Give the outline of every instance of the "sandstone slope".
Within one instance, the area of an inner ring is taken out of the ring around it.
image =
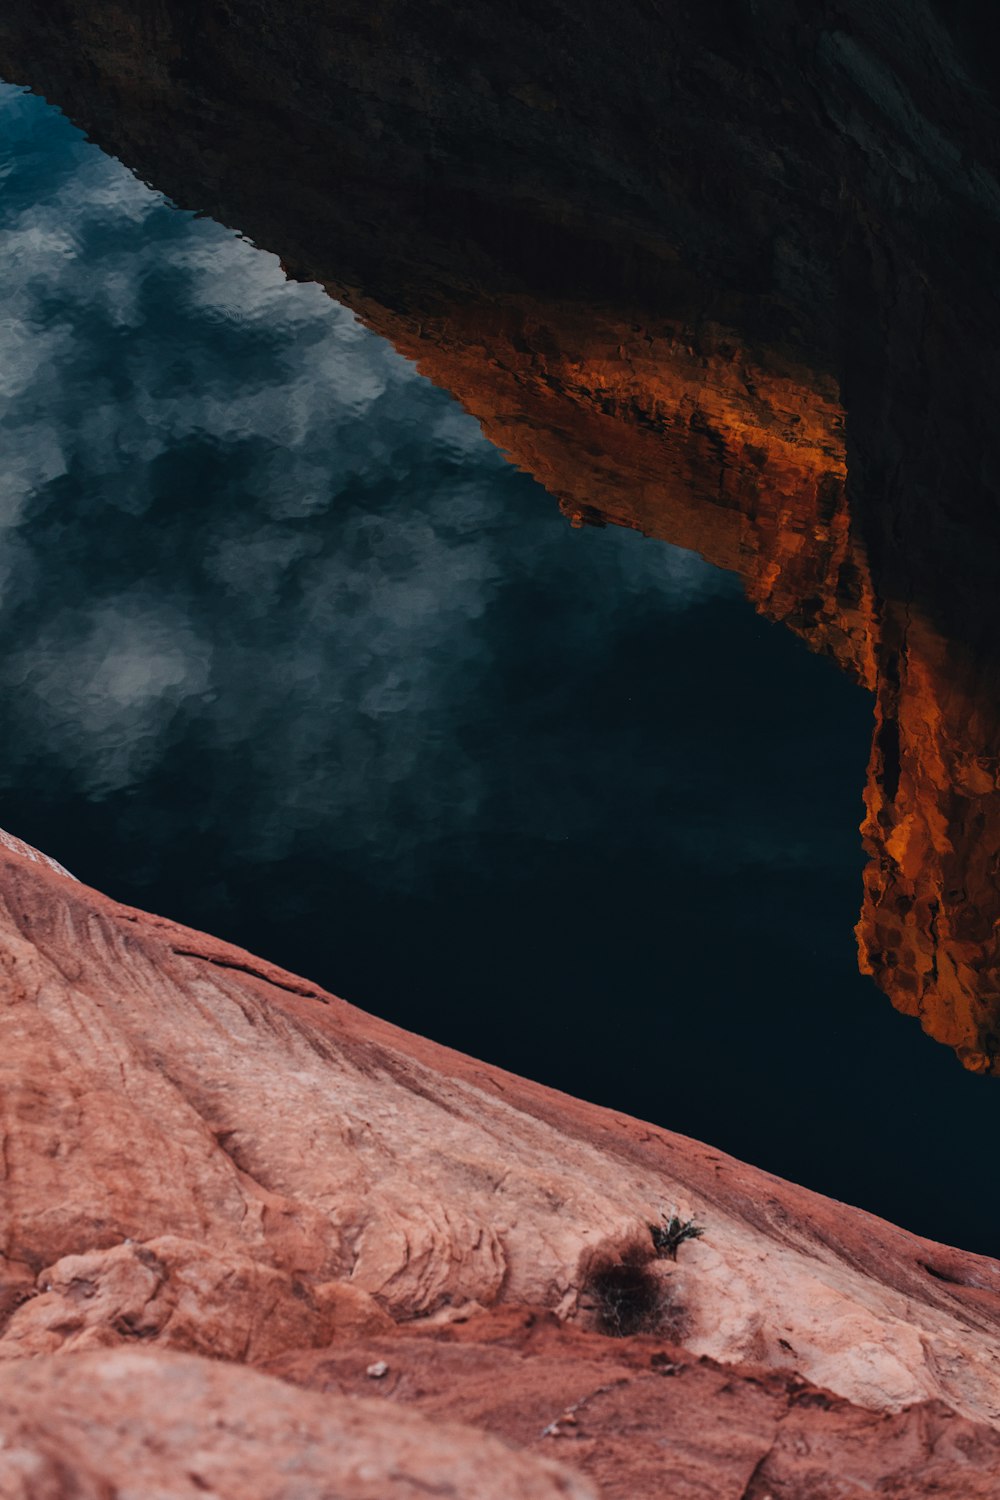
[[[257,1373],[183,1355],[150,1356],[130,1349],[42,1362],[0,1377],[0,1406],[6,1439],[0,1450],[0,1494],[7,1500],[161,1500],[206,1494],[230,1500],[341,1500],[423,1500],[426,1495],[501,1500],[594,1500],[594,1491],[584,1478],[549,1460],[518,1453],[493,1437],[448,1423],[426,1421],[418,1415],[379,1403],[309,1395]]]
[[[63,1396],[83,1423],[105,1424],[108,1408],[89,1392],[116,1348],[138,1344],[154,1362],[164,1349],[268,1367],[306,1385],[362,1390],[561,1452],[604,1411],[575,1460],[598,1478],[606,1495],[657,1493],[650,1474],[687,1471],[691,1443],[701,1452],[685,1494],[749,1496],[753,1472],[781,1474],[796,1455],[854,1451],[860,1476],[904,1472],[928,1485],[954,1447],[970,1484],[999,1469],[992,1430],[1000,1424],[1000,1265],[917,1238],[868,1215],[797,1188],[668,1131],[560,1095],[400,1031],[237,949],[109,900],[8,842],[0,850],[0,910],[3,1236],[0,1274],[2,1409],[33,1442],[58,1446]],[[218,1380],[209,1401],[257,1402],[246,1373],[208,1376],[169,1362],[141,1379],[135,1421],[155,1441],[156,1385]],[[698,1218],[705,1237],[682,1246],[676,1263],[655,1258],[649,1228],[664,1206]],[[192,1441],[217,1442],[193,1406],[187,1415]],[[604,1469],[632,1423],[631,1457]],[[55,1427],[41,1422],[51,1381]],[[319,1408],[304,1395],[303,1433]],[[20,1398],[27,1367],[38,1399]],[[76,1493],[37,1486],[26,1497]],[[366,1373],[384,1359],[383,1381]]]

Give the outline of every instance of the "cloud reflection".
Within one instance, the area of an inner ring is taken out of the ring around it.
[[[572,534],[551,499],[489,447],[472,418],[316,287],[285,282],[278,262],[215,224],[178,211],[93,147],[42,101],[3,87],[4,185],[0,224],[7,275],[0,290],[0,381],[5,461],[0,479],[2,623],[8,645],[0,669],[8,707],[2,773],[7,788],[24,788],[54,764],[84,798],[106,798],[162,774],[214,783],[218,817],[240,817],[259,859],[277,859],[296,847],[385,858],[387,878],[405,878],[412,850],[475,833],[492,820],[566,835],[600,821],[600,810],[560,781],[559,703],[615,652],[618,635],[644,608],[668,616],[735,586],[696,557],[623,534]],[[532,634],[552,672],[533,688],[536,737],[523,753],[535,771],[504,797],[503,735],[512,654],[533,656]],[[576,684],[566,683],[566,661],[587,664]]]

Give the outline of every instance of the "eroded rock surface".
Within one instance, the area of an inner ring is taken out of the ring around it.
[[[921,1404],[895,1417],[860,1411],[792,1376],[726,1370],[643,1338],[621,1341],[562,1330],[551,1316],[512,1310],[437,1333],[337,1343],[323,1354],[288,1357],[274,1367],[281,1381],[231,1363],[130,1348],[47,1358],[0,1371],[0,1492],[6,1500],[105,1500],[106,1496],[192,1497],[209,1492],[223,1500],[415,1500],[429,1493],[466,1500],[596,1500],[624,1500],[668,1494],[688,1500],[842,1500],[945,1494],[957,1500],[985,1500],[995,1494],[1000,1465],[1000,1436],[936,1404]]]
[[[757,604],[878,690],[861,959],[897,1003],[978,1070],[997,1071],[1000,1045],[997,867],[997,303],[992,291],[1000,214],[993,37],[968,23],[969,7],[887,0],[831,6],[623,4],[613,23],[598,8],[287,4],[187,4],[9,3],[0,17],[0,70],[45,92],[144,176],[182,202],[233,224],[339,295],[477,413],[491,437],[552,490],[573,519],[635,525],[741,571]],[[0,852],[3,1235],[0,1269],[0,1475],[18,1500],[100,1496],[137,1476],[172,1493],[271,1494],[275,1460],[310,1499],[336,1470],[308,1468],[335,1448],[354,1465],[344,1493],[588,1493],[584,1485],[493,1449],[475,1470],[467,1436],[438,1437],[437,1422],[454,1416],[585,1469],[608,1496],[675,1494],[717,1500],[994,1495],[1000,1482],[1000,1271],[995,1263],[921,1240],[656,1128],[565,1098],[390,1028],[245,953],[105,900],[6,839]],[[696,1216],[707,1232],[672,1264],[652,1259],[648,1225],[665,1205]],[[286,1382],[264,1387],[244,1362],[264,1362]],[[421,1407],[435,1425],[408,1426],[405,1405]]]
[[[553,1316],[527,1310],[501,1309],[429,1335],[414,1329],[363,1344],[344,1341],[325,1351],[276,1360],[274,1371],[309,1389],[344,1395],[377,1389],[387,1403],[417,1406],[425,1414],[468,1422],[585,1470],[606,1500],[669,1495],[696,1500],[868,1500],[872,1496],[993,1497],[1000,1475],[1000,1435],[962,1419],[940,1403],[920,1403],[896,1415],[861,1410],[790,1374],[719,1366],[649,1336],[609,1339],[560,1326]],[[373,1356],[388,1367],[377,1383],[366,1373]]]
[[[955,1495],[984,1496],[983,1474],[1000,1477],[1000,1266],[920,1239],[653,1126],[562,1096],[398,1030],[236,948],[116,903],[6,844],[0,851],[0,1049],[3,1186],[0,1348],[0,1428],[8,1494],[35,1500],[104,1493],[132,1463],[172,1495],[190,1493],[176,1476],[198,1472],[221,1495],[266,1494],[267,1463],[289,1463],[304,1496],[322,1495],[315,1466],[334,1442],[357,1458],[368,1485],[342,1494],[396,1494],[383,1475],[443,1473],[441,1494],[588,1493],[546,1470],[496,1468],[498,1489],[478,1488],[466,1441],[435,1426],[453,1417],[583,1468],[606,1496],[658,1494],[666,1474],[681,1494],[709,1499],[797,1495],[836,1462],[844,1495],[925,1493],[949,1472]],[[649,1228],[665,1205],[699,1220],[705,1237],[682,1244],[676,1262],[656,1257]],[[376,1397],[392,1406],[344,1406],[233,1370],[250,1362],[318,1392]],[[392,1426],[405,1405],[417,1406],[435,1425]]]
[[[371,1400],[347,1400],[309,1394],[245,1368],[184,1356],[121,1350],[37,1362],[0,1373],[0,1412],[4,1441],[0,1449],[0,1494],[7,1500],[105,1500],[108,1496],[171,1500],[207,1494],[229,1500],[424,1500],[427,1495],[495,1500],[595,1500],[595,1492],[585,1478],[549,1459],[520,1453],[482,1431],[421,1418],[418,1414]]]

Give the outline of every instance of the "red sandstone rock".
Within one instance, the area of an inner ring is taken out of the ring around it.
[[[554,1093],[400,1031],[237,949],[114,903],[39,862],[5,850],[0,855],[0,1065],[4,1118],[4,1213],[0,1279],[6,1312],[0,1343],[3,1358],[137,1340],[235,1359],[269,1359],[348,1336],[385,1334],[387,1320],[419,1327],[501,1304],[537,1304],[578,1328],[608,1326],[607,1268],[638,1264],[641,1286],[624,1310],[627,1330],[660,1329],[693,1355],[796,1374],[862,1407],[890,1411],[933,1398],[976,1422],[1000,1421],[1000,1267],[987,1259],[937,1246],[659,1129]],[[664,1204],[698,1216],[705,1238],[683,1246],[676,1265],[654,1259],[648,1227]]]
[[[387,1403],[416,1406],[426,1415],[472,1423],[540,1454],[550,1454],[585,1471],[605,1500],[668,1496],[675,1500],[870,1500],[870,1496],[994,1497],[1000,1480],[1000,1433],[957,1417],[940,1403],[921,1403],[897,1415],[866,1413],[788,1374],[721,1367],[648,1336],[615,1340],[561,1326],[551,1314],[504,1308],[433,1333],[401,1330],[393,1339],[337,1343],[328,1351],[284,1356],[271,1369],[311,1389],[336,1394],[369,1393],[364,1364],[375,1354],[390,1366],[378,1392]]]
[[[12,1314],[0,1346],[0,1361],[48,1352],[99,1347],[135,1338],[227,1359],[256,1362],[290,1347],[324,1345],[345,1334],[384,1333],[394,1325],[367,1294],[348,1282],[310,1283],[234,1251],[220,1252],[171,1235],[139,1242],[131,1240],[111,1248],[66,1256],[47,1269],[36,1285],[35,1295]]]
[[[559,495],[571,516],[635,524],[740,570],[759,605],[879,688],[878,721],[868,789],[866,904],[859,930],[862,960],[900,1005],[981,1071],[1000,1067],[994,586],[993,309],[971,258],[968,305],[950,283],[967,275],[962,247],[991,244],[970,204],[992,177],[995,107],[924,16],[902,29],[891,5],[847,6],[846,32],[780,7],[745,27],[641,5],[618,14],[620,68],[593,41],[568,50],[546,10],[543,36],[481,8],[442,44],[434,9],[331,10],[289,5],[277,30],[268,7],[215,8],[193,43],[187,7],[80,4],[8,7],[1,24],[12,67],[100,125],[99,137],[175,195],[236,224],[337,290],[477,413],[494,439]],[[700,1214],[709,1233],[672,1270],[655,1264],[653,1309],[689,1349],[771,1366],[700,1390],[693,1426],[645,1410],[649,1380],[603,1393],[555,1423],[612,1492],[720,1495],[995,1494],[994,1440],[934,1402],[875,1416],[806,1386],[791,1400],[793,1369],[884,1413],[925,1394],[995,1423],[999,1278],[994,1264],[920,1241],[655,1129],[567,1100],[392,1031],[252,959],[9,864],[4,1068],[25,1070],[5,1096],[4,1355],[137,1338],[260,1359],[314,1384],[385,1351],[385,1399],[416,1400],[506,1431],[481,1327],[464,1388],[433,1389],[456,1309],[536,1299],[578,1324],[595,1320],[594,1270],[644,1243],[644,1222],[665,1198]],[[537,1404],[581,1398],[569,1377],[638,1359],[638,1342],[620,1339],[607,1357],[562,1325],[551,1386],[538,1350],[525,1351]],[[868,504],[847,508],[832,350],[854,347],[852,481]],[[636,294],[609,308],[571,278],[597,248]],[[735,335],[761,305],[792,340],[794,368]],[[386,1314],[433,1333],[433,1361],[405,1367]],[[882,58],[903,82],[904,123],[870,90]],[[450,49],[472,23],[476,66],[459,89]],[[720,262],[724,296],[717,322],[703,273]],[[484,139],[517,169],[481,172]],[[923,152],[921,195],[907,190],[911,151]],[[394,27],[411,39],[401,68],[386,41]],[[360,1345],[340,1338],[351,1321],[373,1330]],[[677,1478],[684,1443],[704,1465]],[[574,32],[595,18],[568,10]],[[693,249],[694,286],[679,261]]]
[[[515,299],[500,310],[459,298],[450,314],[415,322],[355,294],[357,312],[480,420],[484,432],[516,464],[547,486],[572,520],[624,525],[697,553],[741,575],[749,597],[764,615],[786,625],[876,693],[875,730],[866,787],[864,903],[857,929],[860,962],[894,1003],[974,1071],[1000,1074],[1000,775],[995,638],[985,601],[979,642],[950,638],[915,599],[879,596],[847,487],[842,408],[832,382],[772,350],[751,350],[716,326],[633,325],[599,310]]]
[[[860,963],[893,1002],[974,1071],[1000,1074],[1000,775],[995,638],[985,620],[977,645],[949,638],[914,600],[879,596],[847,492],[842,409],[830,381],[767,350],[750,351],[719,327],[699,327],[696,346],[682,327],[623,325],[599,311],[515,300],[501,311],[458,299],[452,314],[414,324],[368,299],[354,297],[359,314],[480,419],[485,435],[553,493],[571,519],[625,525],[697,553],[741,575],[750,598],[764,615],[786,625],[876,693],[875,730],[866,787],[864,904],[857,927]]]
[[[182,1356],[118,1350],[34,1362],[0,1373],[0,1495],[5,1500],[171,1500],[207,1494],[222,1500],[426,1500],[427,1495],[487,1500],[595,1500],[589,1482],[550,1459],[517,1452],[483,1432],[435,1421],[371,1400],[347,1400],[309,1394],[245,1368]]]

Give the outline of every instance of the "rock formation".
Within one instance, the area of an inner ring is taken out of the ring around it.
[[[894,1001],[977,1071],[1000,1071],[997,706],[997,356],[1000,314],[992,291],[1000,206],[995,25],[966,4],[856,0],[811,9],[738,0],[619,5],[612,29],[599,9],[435,7],[344,0],[320,13],[304,0],[284,0],[279,25],[264,0],[222,0],[193,12],[179,0],[119,7],[88,0],[56,0],[44,9],[11,0],[0,19],[0,73],[42,91],[133,168],[182,203],[209,212],[280,254],[293,275],[319,280],[462,400],[497,444],[555,493],[574,522],[611,520],[692,548],[743,575],[751,598],[878,693],[864,837],[870,860],[858,933],[862,963]]]
[[[292,274],[320,280],[464,402],[512,459],[540,478],[575,522],[614,521],[693,548],[745,577],[751,598],[876,691],[861,958],[894,1000],[979,1071],[1000,1071],[997,875],[995,394],[1000,315],[992,290],[1000,202],[994,36],[963,1],[844,0],[811,8],[740,0],[628,0],[619,7],[430,5],[213,0],[209,3],[8,0],[0,17],[0,75],[37,88],[156,186],[279,252]],[[920,1239],[657,1128],[572,1100],[398,1031],[248,954],[107,900],[7,837],[0,841],[2,1184],[0,1306],[0,1495],[35,1500],[128,1493],[320,1496],[475,1494],[732,1497],[993,1496],[1000,1481],[1000,1266]],[[664,1209],[697,1219],[705,1235],[662,1260],[650,1232]]]
[[[39,1364],[0,1375],[0,1404],[7,1439],[0,1451],[0,1494],[11,1500],[103,1500],[109,1495],[176,1496],[205,1493],[231,1500],[273,1500],[277,1497],[343,1497],[347,1500],[421,1500],[429,1494],[446,1497],[475,1496],[485,1500],[595,1500],[595,1491],[582,1477],[545,1458],[518,1453],[492,1436],[448,1423],[431,1422],[382,1402],[310,1396],[272,1379],[212,1361],[180,1356],[151,1357],[128,1349]]]
[[[590,1494],[586,1484],[531,1460],[533,1454],[568,1461],[606,1496],[657,1494],[669,1477],[693,1496],[797,1494],[831,1465],[845,1471],[859,1496],[876,1476],[927,1494],[946,1472],[956,1495],[986,1495],[1000,1473],[1000,1265],[928,1242],[652,1126],[565,1097],[400,1031],[245,952],[108,900],[46,862],[5,846],[0,853],[0,1059],[3,1111],[3,1230],[0,1283],[0,1494],[25,1498],[102,1495],[138,1471],[149,1493],[186,1494],[181,1477],[224,1496],[284,1493],[267,1476],[294,1473],[305,1496],[324,1494],[317,1476],[336,1448],[345,1496],[412,1494]],[[657,1256],[649,1227],[671,1208],[705,1229],[671,1260]],[[467,1427],[490,1430],[526,1453],[480,1452]],[[418,1417],[387,1421],[382,1403],[417,1407]],[[248,1365],[262,1366],[305,1391],[266,1381]],[[496,1488],[474,1466],[488,1458]]]

